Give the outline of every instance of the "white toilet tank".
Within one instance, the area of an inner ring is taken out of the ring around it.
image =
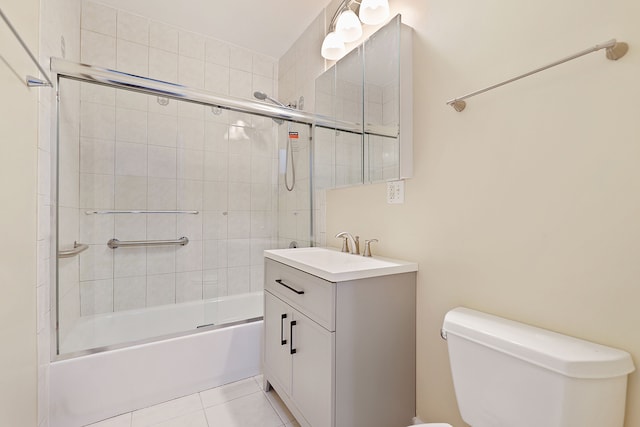
[[[626,352],[465,308],[456,308],[447,313],[444,320],[443,335],[447,340],[454,386],[458,404],[463,420],[473,427],[623,427],[627,377],[635,369],[630,355]]]

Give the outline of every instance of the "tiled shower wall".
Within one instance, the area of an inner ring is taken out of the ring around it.
[[[154,97],[82,83],[80,89],[80,125],[78,138],[67,141],[65,146],[79,155],[78,211],[61,220],[61,228],[77,230],[77,240],[91,245],[80,257],[77,268],[80,301],[72,308],[79,316],[198,299],[263,289],[262,250],[277,245],[278,157],[274,141],[279,128],[269,119],[228,112],[188,103]],[[82,12],[81,62],[178,83],[224,95],[251,98],[254,90],[275,93],[277,61],[235,46],[94,3],[84,2]],[[122,240],[173,239],[185,235],[191,242],[183,247],[108,249],[106,242],[111,236]],[[200,210],[200,215],[146,214],[86,215],[84,211],[97,209]]]
[[[303,111],[315,112],[315,79],[325,70],[325,62],[319,53],[324,36],[325,22],[325,14],[323,10],[301,36],[280,59],[278,69],[278,86],[280,100],[285,103],[296,101],[300,107],[300,98],[303,98]],[[294,157],[296,164],[297,184],[292,192],[287,192],[280,185],[280,198],[281,204],[283,198],[287,200],[286,205],[282,206],[279,215],[279,224],[280,230],[290,230],[285,234],[291,234],[291,238],[281,241],[281,245],[293,239],[304,244],[311,243],[304,241],[305,232],[308,237],[308,228],[313,228],[314,245],[324,245],[325,241],[324,228],[324,193],[314,190],[313,225],[309,221],[311,214],[308,201],[311,196],[309,192],[309,180],[312,175],[309,164],[309,155],[312,145],[309,140],[297,139],[294,144]],[[284,148],[287,139],[279,138],[280,151]]]

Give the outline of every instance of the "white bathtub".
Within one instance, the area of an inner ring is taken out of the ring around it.
[[[50,372],[50,427],[83,426],[106,418],[259,374],[261,370],[263,321],[255,319],[262,317],[262,292],[211,300],[94,316],[81,321],[69,333],[63,344],[63,351],[67,352],[90,348],[96,348],[189,330],[212,323],[217,325],[237,322],[232,326],[213,329],[205,327],[200,332],[52,362]]]

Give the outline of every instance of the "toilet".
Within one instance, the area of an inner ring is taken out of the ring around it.
[[[623,427],[627,381],[627,376],[635,370],[631,357],[627,352],[545,330],[466,308],[460,307],[447,312],[441,334],[447,341],[452,375],[458,406],[463,420],[473,427]],[[424,427],[452,427],[445,423],[429,423],[416,425]]]

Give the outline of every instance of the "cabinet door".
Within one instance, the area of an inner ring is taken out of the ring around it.
[[[335,336],[312,320],[294,310],[294,326],[291,338],[295,352],[292,356],[292,382],[291,395],[292,399],[311,426],[316,427],[329,427],[334,425],[333,420],[334,372]]]
[[[276,297],[265,291],[265,302],[264,325],[265,329],[264,358],[265,369],[268,371],[269,375],[275,379],[284,390],[285,393],[290,394],[291,386],[291,366],[290,343],[290,326],[293,316],[293,311],[289,306]]]

